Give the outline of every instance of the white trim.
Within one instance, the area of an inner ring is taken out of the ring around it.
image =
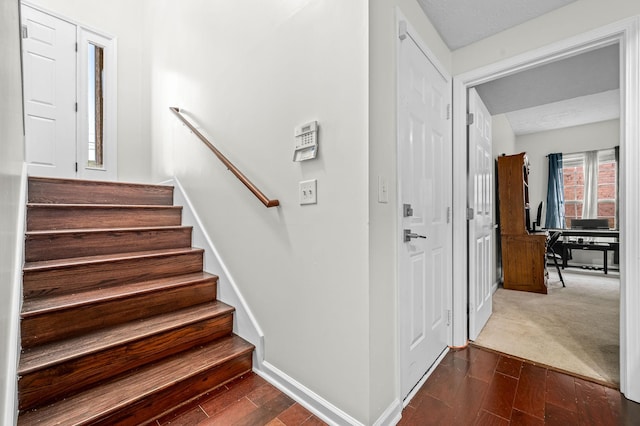
[[[77,125],[76,134],[76,154],[78,165],[77,177],[83,179],[108,180],[117,181],[117,78],[117,40],[113,37],[108,36],[101,32],[88,29],[78,24],[76,37],[78,47],[77,58],[76,99],[78,106],[76,121]],[[88,167],[88,149],[86,137],[88,133],[88,104],[87,100],[88,86],[87,63],[88,58],[87,47],[89,43],[102,47],[104,51],[104,97],[103,101],[104,119],[104,132],[103,167]]]
[[[362,423],[300,383],[265,360],[262,365],[262,369],[255,372],[272,384],[322,420],[331,425],[343,425],[364,426]]]
[[[115,34],[103,31],[94,27],[86,25],[80,22],[66,16],[62,15],[58,12],[44,7],[27,0],[20,1],[20,5],[25,5],[38,10],[43,13],[50,15],[56,18],[67,22],[74,25],[104,36],[111,39],[116,39]]]
[[[10,311],[8,312],[9,326],[8,338],[6,343],[7,361],[5,366],[6,382],[4,393],[5,400],[3,404],[5,411],[2,415],[0,423],[6,425],[12,425],[17,423],[18,411],[17,386],[17,374],[20,350],[20,316],[22,300],[22,273],[24,257],[24,252],[27,190],[27,162],[23,163],[20,185],[20,192],[18,200],[18,211],[16,227],[16,239],[13,244],[16,255],[14,260],[13,275],[9,296],[10,300]]]
[[[396,35],[395,39],[396,55],[395,59],[396,65],[396,149],[396,210],[398,216],[396,222],[396,235],[401,235],[402,231],[402,196],[400,188],[401,172],[399,144],[401,136],[400,131],[400,58],[401,44],[405,37],[409,36],[432,64],[450,88],[453,80],[437,57],[422,40],[417,32],[400,9],[396,6]],[[398,327],[396,339],[396,351],[398,362],[397,366],[396,395],[402,400],[402,359],[401,324],[400,289],[399,248],[400,238],[397,238],[395,251],[396,255],[396,300],[398,301],[397,318]],[[453,265],[455,242],[452,235],[455,230],[455,222],[451,222],[452,231],[451,251],[452,260],[450,274],[451,279],[447,291],[448,296],[447,309],[453,310],[453,302],[455,304],[453,280],[455,271]],[[418,383],[423,385],[431,370],[437,366],[442,359],[441,355]],[[453,342],[453,326],[451,326],[447,344],[451,346]],[[450,194],[448,202],[455,206],[454,194]],[[408,402],[413,395],[410,391],[403,403]],[[420,388],[416,385],[411,392],[413,392]],[[455,162],[455,150],[451,154]],[[453,180],[449,187],[453,190]],[[451,120],[451,126],[453,126],[453,120]],[[452,173],[456,170],[452,167]],[[451,135],[453,141],[453,133]]]
[[[193,227],[192,244],[205,250],[204,259],[204,270],[218,276],[218,299],[235,307],[234,322],[234,332],[251,343],[256,347],[253,356],[254,368],[259,369],[264,361],[264,334],[223,260],[209,236],[183,187],[178,178],[174,178],[161,184],[174,185],[174,204],[183,206],[182,219],[184,225]]]
[[[466,203],[466,118],[467,89],[475,85],[539,65],[617,42],[621,45],[621,84],[622,88],[621,141],[621,203],[620,210],[621,230],[620,246],[621,262],[620,351],[621,391],[630,399],[640,402],[640,383],[637,379],[637,373],[640,369],[640,334],[638,330],[640,322],[640,287],[634,284],[640,276],[640,224],[636,219],[640,213],[640,198],[637,193],[640,179],[640,128],[637,118],[640,114],[640,44],[638,40],[639,17],[633,17],[475,70],[454,77],[453,91],[454,123],[453,143],[454,150],[454,271],[467,271],[465,207]],[[467,281],[463,274],[454,275],[454,345],[463,346],[467,340]]]

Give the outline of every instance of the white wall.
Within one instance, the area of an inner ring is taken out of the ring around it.
[[[614,0],[605,2],[601,0],[579,0],[542,16],[455,51],[453,55],[453,67],[455,74],[459,74],[562,40],[566,39],[626,18],[640,14],[640,3],[636,0]]]
[[[395,398],[399,397],[398,376],[399,371],[397,341],[398,322],[397,299],[398,284],[397,279],[397,247],[399,239],[397,232],[397,219],[398,211],[397,198],[396,113],[397,81],[396,77],[397,53],[396,7],[397,7],[446,69],[451,70],[451,54],[415,0],[389,0],[385,1],[370,1],[369,17],[370,21],[369,36],[369,165],[368,179],[369,203],[369,255],[371,344],[370,349],[371,388],[376,390],[371,398],[372,420]],[[389,203],[378,203],[378,179],[381,175],[387,181],[389,190]]]
[[[318,0],[271,2],[244,0],[240,2],[179,2],[154,0],[146,3],[146,41],[149,57],[153,168],[158,180],[175,174],[179,178],[265,334],[265,360],[360,422],[368,423],[371,387],[369,377],[369,345],[368,197],[367,60],[368,13],[366,1]],[[169,106],[182,107],[209,138],[268,196],[280,199],[280,208],[267,209],[192,135],[170,114]],[[294,127],[311,120],[320,121],[319,156],[314,161],[292,163]],[[298,181],[318,179],[318,205],[299,206]]]
[[[26,0],[28,3],[52,12],[84,26],[116,36],[117,48],[117,77],[118,167],[118,180],[129,182],[149,182],[151,175],[151,148],[148,137],[148,118],[146,114],[147,100],[143,98],[143,89],[148,78],[142,62],[146,47],[142,40],[142,2],[122,0],[101,1],[97,0]]]
[[[22,189],[21,179],[24,157],[24,144],[22,106],[22,87],[20,57],[19,18],[18,0],[0,0],[0,49],[3,53],[0,63],[0,162],[0,214],[0,295],[0,351],[0,423],[9,425],[14,423],[16,410],[16,373],[18,350],[17,332],[19,311],[17,301],[20,290],[19,283],[21,277],[16,267],[21,261],[21,251],[15,250],[21,238],[18,234],[24,219],[19,212],[23,211],[19,206]]]
[[[516,136],[516,151],[507,154],[526,151],[530,162],[529,187],[530,203],[533,220],[539,202],[544,201],[546,208],[546,199],[548,180],[548,160],[545,155],[557,152],[570,153],[612,148],[620,144],[620,123],[618,119],[607,121],[537,133]],[[543,208],[542,221],[544,225],[545,211]]]

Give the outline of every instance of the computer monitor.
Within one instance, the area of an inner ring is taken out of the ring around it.
[[[609,229],[609,223],[608,219],[571,219],[571,229]]]

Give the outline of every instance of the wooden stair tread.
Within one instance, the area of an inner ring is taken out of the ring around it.
[[[97,303],[115,300],[151,292],[165,290],[176,287],[188,285],[193,283],[210,279],[217,279],[217,276],[202,271],[194,273],[163,278],[135,283],[124,286],[112,286],[74,293],[56,295],[24,300],[21,315],[24,318],[39,315],[50,312],[79,307]]]
[[[30,262],[25,262],[23,269],[24,272],[37,271],[51,269],[56,269],[86,264],[103,263],[129,259],[139,259],[149,257],[158,257],[192,253],[203,252],[203,249],[190,247],[185,248],[167,249],[133,252],[128,252],[104,255],[59,259]]]
[[[38,346],[24,350],[21,356],[18,374],[22,375],[115,346],[138,340],[165,331],[206,319],[229,314],[234,312],[235,308],[217,300],[210,303],[203,304],[169,313],[158,315],[134,322],[130,322],[103,329],[84,335]]]
[[[173,356],[127,375],[66,398],[62,401],[20,414],[18,424],[58,424],[62,421],[66,424],[89,424],[101,417],[127,407],[153,394],[168,388],[180,381],[193,377],[236,357],[250,352],[254,349],[253,345],[234,335],[232,335],[205,346]]]
[[[66,229],[42,230],[27,231],[24,235],[31,236],[54,235],[63,235],[85,233],[112,233],[125,232],[148,231],[176,230],[193,228],[192,226],[174,225],[169,225],[165,226],[146,226],[134,227],[112,228],[88,228]]]

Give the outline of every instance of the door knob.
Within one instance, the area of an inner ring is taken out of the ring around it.
[[[417,233],[412,233],[410,229],[404,229],[403,236],[404,234],[404,242],[410,242],[412,238],[419,238],[426,239],[427,237],[423,235],[415,234]]]

